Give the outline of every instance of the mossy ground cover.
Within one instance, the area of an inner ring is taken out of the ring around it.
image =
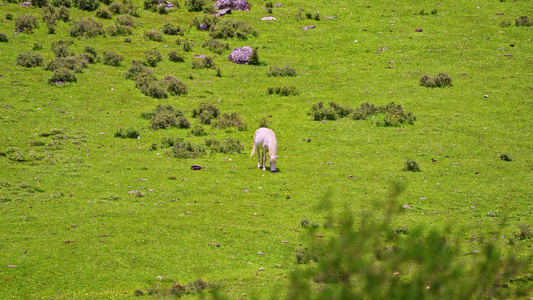
[[[297,269],[296,250],[308,241],[299,220],[308,219],[323,227],[329,214],[317,208],[325,197],[332,203],[331,213],[335,215],[347,208],[357,217],[370,209],[381,215],[380,204],[388,197],[393,182],[401,182],[407,188],[398,198],[399,205],[410,205],[394,221],[398,228],[450,229],[453,239],[461,241],[465,260],[473,259],[485,241],[493,240],[503,251],[531,255],[531,238],[515,239],[521,225],[533,223],[532,101],[533,27],[513,25],[521,15],[533,15],[533,6],[527,1],[460,1],[436,4],[428,1],[333,1],[329,3],[287,1],[267,12],[263,1],[251,1],[251,12],[235,11],[221,18],[243,20],[259,33],[246,39],[227,39],[231,49],[218,53],[202,47],[210,33],[191,27],[193,18],[204,16],[201,12],[188,12],[184,6],[165,15],[143,10],[143,2],[133,2],[141,8],[130,36],[71,37],[72,22],[56,22],[55,33],[50,35],[39,8],[0,3],[0,29],[9,40],[0,44],[0,216],[0,298],[85,298],[133,296],[135,290],[191,282],[199,278],[220,285],[222,293],[230,298],[271,295],[277,286],[283,292],[293,269]],[[17,64],[17,55],[31,51],[41,54],[45,64],[55,57],[50,45],[56,40],[72,40],[69,50],[80,55],[89,45],[101,56],[111,50],[125,57],[119,65],[90,64],[69,84],[48,84],[53,73],[41,67],[26,68]],[[224,113],[237,112],[247,124],[247,130],[204,125],[209,136],[193,136],[188,128],[153,129],[140,113],[154,110],[158,104],[169,104],[184,112],[193,126],[201,123],[190,114],[203,102],[214,104]],[[381,106],[394,101],[416,116],[415,124],[396,127],[376,126],[385,117],[381,114],[357,121],[347,117],[332,121],[313,121],[308,114],[314,104],[321,101],[356,107],[365,102]],[[152,68],[157,80],[171,74],[187,85],[187,94],[160,99],[145,96],[125,75],[133,60],[144,61],[144,51],[158,49],[164,59]],[[168,148],[161,148],[162,138],[179,138],[201,145],[207,137],[222,141],[230,137],[244,144],[246,154],[209,153],[196,159],[176,159]],[[249,158],[254,130],[265,120],[278,136],[278,174],[257,170],[256,158]],[[226,60],[232,48],[250,46],[258,51],[260,65],[237,65]],[[145,38],[146,31],[160,31],[167,22],[188,28],[183,37],[164,35],[161,43]],[[450,87],[430,88],[419,85],[420,76],[445,73],[453,79]],[[14,33],[17,16],[35,14],[40,25],[31,33]],[[107,28],[117,19],[97,19],[94,13],[71,7],[70,20],[92,17]],[[202,54],[212,57],[219,70],[193,68],[193,58]],[[269,95],[268,87],[293,86],[300,93],[287,96]],[[296,68],[297,76],[267,76],[271,66]],[[140,133],[139,139],[122,139],[113,135],[122,128],[133,128]],[[168,51],[184,52],[185,62],[170,62]],[[403,171],[406,160],[417,161],[421,172]],[[193,50],[185,53],[176,40],[187,38]],[[305,12],[320,13],[320,20],[305,18]],[[191,165],[202,165],[202,170],[191,171]],[[276,21],[260,21],[270,14]],[[32,50],[35,43],[42,44],[42,50]],[[499,158],[506,153],[512,161]]]

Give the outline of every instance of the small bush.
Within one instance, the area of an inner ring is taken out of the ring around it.
[[[53,6],[58,7],[64,6],[65,7],[70,8],[71,6],[71,0],[52,0],[51,3]]]
[[[91,38],[98,35],[102,35],[104,33],[104,29],[101,23],[91,18],[83,19],[74,20],[72,26],[70,30],[70,35],[73,37],[84,36]]]
[[[159,84],[168,91],[171,95],[175,95],[179,96],[182,95],[187,94],[187,86],[180,80],[173,76],[169,75],[166,76],[159,80]]]
[[[164,87],[159,84],[159,82],[154,81],[147,84],[140,86],[141,92],[146,95],[153,98],[160,99],[164,98],[168,98],[168,93]]]
[[[392,127],[396,127],[402,124],[414,124],[416,117],[410,112],[405,112],[402,106],[398,105],[392,102],[380,109],[385,112],[382,122],[377,122],[378,127],[379,126]]]
[[[132,42],[131,38],[127,37],[124,39],[125,44],[126,43],[132,43]]]
[[[217,118],[220,114],[220,112],[217,106],[213,104],[204,102],[201,102],[197,108],[193,110],[192,115],[194,118],[198,118],[202,124],[211,124],[213,120]]]
[[[117,16],[115,23],[118,25],[120,25],[128,27],[135,27],[136,25],[135,19],[130,15],[124,14]]]
[[[283,67],[271,66],[269,72],[268,70],[267,75],[270,77],[292,77],[297,76],[296,68],[292,68],[288,66]]]
[[[100,7],[96,12],[96,17],[103,19],[110,19],[112,18],[112,14],[110,10],[108,8],[104,8]]]
[[[258,32],[253,29],[252,27],[241,20],[236,20],[226,19],[217,23],[210,28],[210,36],[216,39],[223,38],[221,39],[234,38],[245,40],[250,36],[258,36]]]
[[[526,223],[516,226],[518,227],[520,231],[519,233],[515,233],[515,238],[520,240],[524,240],[528,239],[533,238],[533,232],[532,232],[529,224],[524,224]]]
[[[444,73],[440,73],[433,77],[426,75],[421,76],[419,80],[419,84],[422,86],[434,88],[437,87],[443,87],[452,86],[452,78],[447,75],[447,74]]]
[[[315,104],[313,104],[313,105],[310,112],[308,112],[308,116],[309,114],[315,121],[332,120],[337,120],[339,117],[337,113],[335,113],[335,112],[331,106],[327,107],[325,106],[323,102],[319,102]]]
[[[225,128],[232,127],[236,127],[241,131],[246,130],[247,128],[246,124],[241,120],[241,118],[238,113],[234,112],[230,114],[223,113],[214,124],[215,127],[223,129]]]
[[[205,55],[201,55],[193,58],[192,63],[192,67],[195,68],[213,68],[215,67],[215,63],[212,57],[210,57]]]
[[[78,56],[60,57],[49,60],[44,69],[54,71],[60,69],[67,69],[73,71],[77,73],[81,73],[83,68],[85,68],[88,66],[89,62],[85,55],[80,55]]]
[[[126,130],[125,130],[122,128],[121,128],[116,132],[114,133],[114,137],[125,138],[137,139],[140,135],[139,132],[132,127],[130,127]]]
[[[360,104],[360,106],[353,109],[351,117],[355,120],[364,120],[369,116],[376,114],[380,112],[380,108],[373,104],[366,102]]]
[[[44,7],[48,6],[48,0],[32,0],[31,2],[33,6],[41,8]]]
[[[504,153],[503,152],[500,156],[500,159],[506,161],[512,161],[512,159],[508,154]]]
[[[193,48],[193,42],[192,42],[187,39],[177,39],[176,42],[177,45],[182,45],[184,52],[191,52]]]
[[[155,48],[153,48],[144,52],[145,62],[145,64],[149,66],[156,67],[158,63],[158,62],[162,61],[162,54]]]
[[[255,47],[252,51],[252,53],[248,61],[248,64],[253,65],[259,65],[261,64],[259,60],[258,52],[256,48]]]
[[[73,41],[69,40],[56,40],[51,43],[51,49],[55,56],[56,57],[66,57],[74,55],[74,53],[70,51],[69,50],[69,46],[73,44]]]
[[[197,28],[199,30],[208,30],[214,26],[219,22],[219,18],[215,16],[204,15],[201,19],[195,17],[192,22],[192,26]]]
[[[131,66],[128,70],[125,75],[125,78],[128,79],[134,80],[141,75],[149,76],[153,77],[153,70],[146,67],[143,62],[135,60],[131,61]]]
[[[103,58],[103,62],[105,65],[112,66],[119,66],[124,59],[123,55],[119,53],[112,51],[107,51],[109,52],[104,52],[102,56]]]
[[[199,125],[195,125],[191,130],[191,134],[195,136],[206,136],[207,134],[207,132],[203,126]]]
[[[173,62],[184,62],[185,58],[183,54],[175,51],[170,51],[168,54],[169,60]]]
[[[182,26],[176,26],[171,23],[165,23],[163,26],[162,30],[164,34],[171,35],[177,35],[182,36],[185,34],[186,28]]]
[[[244,150],[244,146],[241,144],[239,140],[234,139],[230,137],[229,137],[224,140],[225,141],[219,142],[217,140],[211,139],[206,140],[206,145],[211,151],[211,153],[240,153]]]
[[[269,1],[270,2],[266,2],[265,5],[266,8],[273,8],[273,3]]]
[[[73,5],[78,8],[82,10],[88,11],[92,11],[96,10],[99,6],[100,5],[100,1],[98,0],[72,0]]]
[[[35,51],[36,50],[41,50],[43,47],[44,46],[40,43],[36,42],[35,41],[32,49]]]
[[[185,7],[188,11],[193,12],[198,12],[206,10],[209,11],[212,4],[211,1],[207,0],[185,0]]]
[[[172,153],[174,157],[187,159],[188,158],[196,158],[202,156],[206,154],[206,151],[204,147],[200,145],[196,145],[189,142],[178,140],[175,144],[172,149]]]
[[[0,33],[0,42],[8,42],[8,37],[5,33],[1,32]]]
[[[20,65],[27,68],[34,67],[42,66],[43,62],[43,59],[39,53],[35,54],[31,52],[26,52],[28,53],[22,53],[17,56],[17,65]]]
[[[203,44],[202,47],[207,48],[211,51],[216,53],[221,54],[225,51],[230,49],[229,44],[225,42],[220,41],[215,39],[208,39],[210,40],[206,40]]]
[[[48,81],[49,84],[62,84],[66,82],[76,82],[77,80],[76,76],[75,75],[72,71],[67,69],[61,68],[62,69],[57,69],[53,71],[53,75],[52,76]]]
[[[55,17],[56,19],[66,23],[70,21],[70,15],[69,8],[68,8],[65,6],[60,6],[58,10],[56,12]]]
[[[221,68],[217,66],[215,69],[216,71],[216,76],[218,77],[222,77],[222,70]]]
[[[297,95],[299,94],[298,90],[293,86],[284,86],[280,87],[270,87],[267,89],[267,93],[270,94],[274,94],[282,96],[286,96]]]
[[[6,20],[13,20],[14,16],[12,13],[8,12],[6,15]]]
[[[55,10],[53,6],[45,6],[42,8],[43,16],[42,20],[48,23],[55,24]]]
[[[517,19],[515,21],[516,26],[533,26],[533,19],[528,17],[529,16],[524,15],[522,16],[521,16]]]
[[[118,24],[115,24],[105,29],[107,33],[107,34],[111,36],[123,36],[132,35],[133,33],[132,29],[130,27]]]
[[[38,22],[36,17],[32,15],[28,14],[18,17],[15,21],[15,32],[33,33],[33,30],[37,28],[38,26]]]
[[[161,42],[163,41],[163,36],[160,32],[153,30],[149,31],[145,31],[144,35],[145,37],[146,38],[152,41]]]
[[[258,125],[257,129],[258,128],[264,127],[269,128],[269,123],[267,119],[268,118],[263,117],[258,121]]]
[[[502,20],[499,25],[502,27],[510,27],[512,25],[511,21],[507,20]]]
[[[420,170],[418,163],[415,161],[409,159],[405,162],[404,167],[404,169],[402,170],[406,171],[415,172],[419,172]]]
[[[109,4],[108,9],[111,13],[116,14],[120,14],[125,12],[125,8],[124,7],[121,3],[115,2]]]

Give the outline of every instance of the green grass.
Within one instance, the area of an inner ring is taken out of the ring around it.
[[[69,23],[57,22],[55,35],[49,35],[39,9],[6,3],[0,7],[0,30],[10,38],[0,49],[0,153],[0,225],[0,298],[86,298],[132,296],[136,289],[192,282],[199,278],[219,284],[226,297],[269,297],[278,285],[282,297],[292,270],[298,268],[295,249],[307,240],[299,221],[305,218],[323,224],[329,214],[316,208],[325,196],[333,203],[332,214],[339,214],[346,207],[356,215],[372,209],[389,195],[392,182],[401,182],[407,187],[397,201],[412,208],[394,220],[396,227],[439,229],[450,228],[454,238],[461,241],[465,257],[484,243],[472,235],[496,239],[495,243],[504,250],[526,255],[532,239],[510,241],[523,223],[532,224],[533,181],[532,124],[532,27],[514,26],[514,20],[522,15],[533,16],[533,7],[526,2],[462,1],[443,3],[412,1],[335,1],[327,4],[293,0],[272,9],[276,21],[261,21],[265,2],[253,0],[251,12],[234,11],[222,19],[244,20],[260,33],[245,40],[227,39],[231,49],[218,54],[200,46],[211,36],[192,27],[183,36],[194,43],[192,52],[185,52],[185,63],[171,63],[165,53],[181,50],[176,36],[164,35],[163,42],[153,42],[140,35],[169,23],[189,27],[193,18],[203,15],[182,9],[163,15],[139,9],[140,17],[128,44],[123,37],[71,38]],[[58,39],[75,41],[68,49],[80,55],[87,46],[94,47],[99,55],[112,50],[126,59],[117,67],[93,63],[76,76],[78,82],[55,86],[46,83],[53,73],[40,67],[26,68],[16,64],[17,55],[31,51],[41,54],[45,64],[54,57],[50,44]],[[193,137],[188,129],[153,130],[140,113],[153,110],[157,104],[170,104],[186,114],[192,126],[200,124],[190,113],[202,102],[215,103],[222,113],[238,112],[248,125],[248,130],[207,128],[208,137]],[[324,122],[312,121],[307,113],[319,100],[357,107],[362,101],[384,106],[393,101],[417,116],[414,125],[377,127],[380,116],[357,122],[348,118]],[[143,61],[145,51],[156,48],[164,57],[153,69],[158,79],[170,74],[187,84],[187,94],[157,100],[144,95],[124,76],[133,59]],[[221,141],[229,136],[246,144],[244,154],[209,154],[197,159],[175,159],[163,149],[150,150],[165,137],[180,138],[199,144],[211,137]],[[265,117],[278,138],[278,174],[257,170],[257,158],[249,158],[254,130]],[[226,59],[233,48],[245,46],[257,49],[261,65],[236,65]],[[446,73],[453,79],[453,87],[431,89],[419,85],[419,76]],[[27,13],[37,16],[40,25],[32,34],[14,33],[15,18]],[[192,59],[201,53],[213,57],[223,76],[219,77],[214,69],[192,69]],[[267,87],[295,86],[300,95],[283,97],[266,94]],[[268,77],[270,66],[289,66],[296,69],[296,77]],[[114,138],[115,131],[131,127],[140,132],[140,139]],[[294,18],[301,7],[307,12],[320,11],[320,21]],[[402,171],[408,158],[418,162],[421,172]],[[70,8],[71,20],[96,14]],[[422,10],[439,10],[437,15],[417,15]],[[106,27],[114,25],[114,20],[95,19]],[[502,20],[511,20],[512,27],[500,27]],[[503,152],[513,158],[510,162],[499,159]],[[34,43],[42,44],[44,49],[32,51]],[[40,136],[60,128],[60,134]],[[34,141],[45,141],[45,146],[33,146]],[[192,172],[194,163],[204,169]],[[10,11],[14,20],[4,19]],[[311,24],[315,29],[300,29]]]

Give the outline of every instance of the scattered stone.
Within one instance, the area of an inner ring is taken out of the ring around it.
[[[424,31],[420,28],[415,29],[416,32],[420,32]]]
[[[504,15],[504,13],[498,12],[497,11],[496,15]]]
[[[8,268],[15,268],[18,266],[12,265],[7,265]]]
[[[228,60],[235,63],[240,64],[248,64],[250,58],[253,52],[253,49],[249,46],[244,46],[246,47],[235,48],[228,57]]]
[[[275,7],[282,7],[282,4],[281,3],[277,3],[276,2]]]
[[[488,98],[488,95],[484,95],[484,98]]]
[[[163,6],[168,10],[174,8],[174,5],[169,2],[165,1],[159,1],[158,8],[159,6]]]
[[[28,7],[32,5],[30,2],[27,1],[22,3],[21,2],[20,6],[24,6]]]
[[[316,237],[323,237],[323,235],[319,234],[315,234]]]
[[[65,240],[65,244],[73,243],[75,241],[71,241],[67,240],[66,242]]]
[[[223,16],[227,14],[231,14],[231,8],[225,8],[227,9],[222,9],[218,11],[214,14],[217,17],[219,17]]]
[[[264,253],[260,251],[259,250],[258,255],[264,255]]]
[[[334,163],[332,162],[327,162],[328,165],[332,165]]]
[[[198,27],[199,30],[205,31],[209,30],[209,27],[205,24],[200,24]]]
[[[327,16],[322,19],[333,19],[336,17],[332,16]]]
[[[230,8],[233,10],[249,11],[250,9],[250,4],[245,0],[218,0],[215,4],[215,9],[220,10],[226,8]]]
[[[286,198],[287,200],[291,199],[290,196],[287,196]]]
[[[305,30],[313,29],[317,26],[312,25],[308,26],[306,26],[301,29]]]
[[[281,241],[281,243],[288,243],[288,241]]]
[[[264,17],[260,20],[267,21],[276,20],[276,18],[271,16],[267,17]]]
[[[199,165],[191,165],[191,170],[200,170],[203,168]]]
[[[262,267],[258,270],[261,271],[265,270],[264,269],[264,267]]]
[[[137,190],[132,190],[127,192],[131,195],[137,194],[140,194],[141,192]]]
[[[185,214],[189,214],[189,215],[193,213],[191,212],[185,212]]]
[[[406,204],[406,205],[403,206],[403,208],[410,209],[412,209],[410,206]]]

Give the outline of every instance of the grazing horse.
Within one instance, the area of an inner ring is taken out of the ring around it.
[[[254,135],[254,142],[252,150],[250,157],[254,155],[257,147],[259,152],[257,152],[258,158],[258,168],[262,167],[265,172],[266,168],[266,154],[268,150],[269,159],[271,172],[275,172],[277,171],[275,167],[276,163],[277,155],[277,142],[276,137],[274,133],[271,129],[265,128],[259,128]],[[260,156],[261,148],[262,150],[262,155]]]

